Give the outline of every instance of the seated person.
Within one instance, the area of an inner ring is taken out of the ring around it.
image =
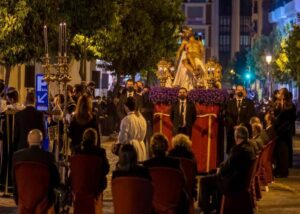
[[[249,135],[251,139],[253,136],[252,129],[252,125],[256,123],[261,124],[262,128],[263,126],[263,125],[259,117],[253,116],[255,117],[251,117],[249,123],[251,127],[251,130],[247,130],[252,133],[250,134]],[[262,129],[260,133],[260,136],[264,143],[264,144],[268,143],[269,139],[269,138],[264,129]]]
[[[251,137],[250,142],[254,149],[256,154],[258,154],[262,149],[265,143],[262,138],[261,135],[261,133],[263,129],[262,125],[259,123],[254,123],[251,125],[252,129],[252,139]]]
[[[188,136],[183,134],[177,134],[176,136],[172,138],[172,142],[173,148],[169,151],[168,155],[172,157],[179,158],[185,158],[196,162],[196,160],[194,154],[191,150],[191,147],[192,143]]]
[[[133,145],[129,144],[125,144],[120,147],[119,152],[119,160],[117,164],[116,169],[113,173],[112,175],[112,179],[116,178],[117,177],[139,177],[151,180],[151,177],[149,173],[148,169],[140,165],[138,165],[137,157],[137,153]]]
[[[107,181],[106,176],[108,174],[110,165],[106,156],[106,153],[104,149],[97,146],[96,147],[98,140],[98,135],[97,131],[93,128],[89,128],[84,131],[82,141],[79,145],[75,146],[75,155],[94,155],[102,159],[102,171],[103,169],[102,175],[104,175],[104,176],[101,180],[101,185],[100,194],[105,189],[107,185]]]
[[[151,149],[154,156],[154,157],[144,162],[144,166],[148,168],[153,167],[167,167],[174,168],[180,170],[181,170],[180,160],[170,157],[169,158],[166,154],[168,149],[168,140],[165,135],[159,133],[155,133],[152,137],[150,141]]]
[[[167,156],[168,144],[168,140],[165,135],[159,133],[155,133],[152,137],[150,141],[151,149],[154,156],[154,157],[144,162],[144,166],[148,168],[157,167],[163,167],[175,169],[180,171],[181,172],[184,179],[186,181],[183,170],[182,170],[180,161],[179,159]],[[180,206],[178,208],[179,212],[177,213],[188,213],[188,196],[186,182],[182,191]]]
[[[234,135],[236,145],[232,147],[227,159],[221,164],[217,174],[213,175],[205,176],[200,179],[199,205],[203,213],[210,213],[212,207],[218,209],[219,209],[220,205],[221,194],[227,194],[236,192],[244,190],[247,186],[247,178],[251,165],[253,161],[256,157],[253,147],[249,144],[248,139],[249,135],[246,127],[242,126],[237,126],[235,130]],[[210,203],[212,196],[212,206]]]
[[[14,153],[13,158],[13,167],[15,167],[19,162],[28,161],[36,162],[45,164],[49,167],[50,175],[50,187],[49,191],[48,198],[49,203],[53,204],[55,200],[54,188],[58,187],[60,183],[60,179],[58,170],[55,164],[54,156],[50,153],[42,150],[41,148],[41,144],[43,140],[43,136],[41,131],[37,129],[34,129],[29,132],[27,141],[28,139],[29,148],[22,149]],[[18,203],[18,188],[15,180],[14,185],[15,183],[14,190],[14,197],[17,205]],[[12,176],[15,178],[15,175]]]
[[[264,118],[266,123],[266,127],[265,131],[269,139],[272,140],[276,138],[276,133],[274,127],[274,119],[271,113],[268,112],[268,114],[267,112]]]
[[[187,135],[181,134],[177,134],[172,140],[173,149],[170,150],[168,154],[168,156],[176,158],[182,158],[187,159],[193,161],[193,163],[195,171],[195,175],[197,174],[197,164],[196,159],[193,152],[191,150],[192,141],[190,139]],[[196,177],[195,177],[193,183],[193,197],[196,198],[197,196],[197,182]]]

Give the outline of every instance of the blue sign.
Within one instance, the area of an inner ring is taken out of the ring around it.
[[[47,111],[48,109],[48,90],[47,81],[46,83],[43,79],[43,74],[36,74],[36,82],[35,86],[36,96],[36,109],[40,111]]]

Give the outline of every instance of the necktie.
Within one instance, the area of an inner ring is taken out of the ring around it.
[[[238,100],[238,106],[237,104],[238,110],[238,116],[237,123],[240,124],[240,116],[241,104],[241,100]]]
[[[180,117],[181,127],[185,126],[184,125],[184,102],[181,102],[181,106]]]
[[[241,100],[238,100],[238,111],[240,111],[241,107]]]

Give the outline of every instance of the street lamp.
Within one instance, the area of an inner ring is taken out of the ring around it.
[[[272,56],[269,54],[267,55],[266,56],[267,68],[267,70],[268,84],[269,82],[268,87],[268,96],[270,100],[272,94],[273,88],[273,86],[272,75],[271,75],[269,70],[269,66],[272,60]]]
[[[268,65],[270,64],[272,60],[272,56],[271,55],[267,55],[266,57],[266,61]]]

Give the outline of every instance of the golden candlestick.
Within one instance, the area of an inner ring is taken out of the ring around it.
[[[59,28],[59,49],[57,59],[57,63],[51,64],[50,62],[50,58],[48,54],[48,46],[47,36],[44,35],[45,41],[45,47],[47,47],[45,50],[45,56],[43,59],[43,63],[42,65],[44,73],[44,79],[48,84],[48,90],[50,82],[56,82],[59,86],[59,95],[60,93],[60,84],[63,84],[64,103],[63,114],[63,118],[65,118],[67,111],[67,99],[68,101],[67,92],[67,83],[71,81],[71,77],[69,74],[69,66],[67,53],[66,42],[66,23],[60,23]],[[63,119],[64,128],[63,131],[63,146],[62,153],[65,157],[65,161],[69,160],[68,159],[69,152],[69,143],[67,133],[67,123],[65,119]],[[48,105],[48,110],[51,115],[52,113],[50,106],[50,99]],[[44,34],[47,34],[47,27],[44,27]],[[56,142],[56,146],[58,149],[59,142]],[[59,152],[57,148],[55,152]],[[58,157],[57,153],[54,157]],[[60,125],[58,121],[58,126]],[[59,127],[58,128],[59,133]]]

